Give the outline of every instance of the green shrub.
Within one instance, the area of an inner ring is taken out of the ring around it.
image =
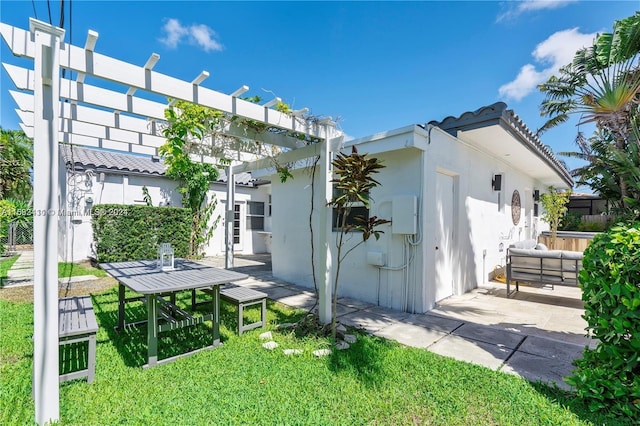
[[[576,387],[578,395],[586,399],[592,411],[607,411],[616,415],[623,414],[636,419],[640,417],[640,222],[633,225],[617,225],[606,233],[598,234],[584,252],[583,269],[580,273],[579,278],[585,309],[584,317],[588,324],[588,329],[599,341],[595,350],[585,349],[583,357],[575,362],[577,368],[567,381]]]
[[[190,209],[171,207],[155,207],[130,205],[104,204],[92,207],[92,223],[97,261],[102,262],[113,262],[130,260],[153,259],[157,258],[157,250],[160,243],[169,242],[174,249],[176,257],[187,257],[189,253],[189,246],[192,216]]]
[[[577,228],[578,231],[583,232],[602,232],[606,230],[607,228],[607,224],[603,222],[580,222]]]
[[[562,231],[577,231],[582,219],[582,215],[578,213],[571,212],[564,215],[561,219],[558,229]]]

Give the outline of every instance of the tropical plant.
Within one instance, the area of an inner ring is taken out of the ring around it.
[[[350,155],[338,153],[332,162],[334,177],[331,182],[335,183],[335,195],[328,204],[335,209],[337,215],[336,252],[336,269],[333,283],[331,331],[334,341],[336,334],[336,314],[338,294],[338,286],[342,262],[353,250],[373,236],[378,239],[383,231],[377,230],[378,226],[390,221],[373,216],[368,218],[361,216],[356,216],[353,222],[348,221],[353,205],[363,205],[366,209],[370,209],[370,191],[381,184],[371,176],[384,167],[378,158],[370,158],[363,154],[359,154],[354,146]],[[352,232],[362,232],[362,240],[343,252],[346,237]]]
[[[554,247],[555,245],[557,235],[557,231],[561,221],[568,209],[566,205],[572,192],[569,190],[562,192],[557,191],[553,186],[548,188],[549,192],[541,195],[540,200],[544,210],[542,214],[542,219],[549,223],[551,235],[551,246]]]
[[[579,397],[585,398],[591,411],[603,411],[618,415],[622,414],[637,421],[640,417],[640,322],[640,221],[628,226],[617,226],[605,233],[597,235],[584,252],[583,267],[579,279],[585,311],[584,318],[588,324],[588,331],[598,344],[594,349],[586,348],[581,359],[575,361],[576,369],[566,381],[575,386]]]
[[[148,188],[147,189],[146,185],[143,185],[142,189],[143,195],[143,199],[145,203],[145,205],[149,207],[153,205],[151,196],[150,196]]]
[[[210,226],[217,201],[213,195],[208,202],[207,197],[210,183],[216,181],[219,175],[218,169],[215,165],[193,160],[191,155],[202,154],[204,137],[216,128],[221,113],[215,110],[179,100],[174,107],[170,107],[165,110],[165,117],[168,123],[167,127],[162,131],[167,139],[166,143],[160,147],[159,151],[168,167],[165,173],[169,177],[179,182],[178,189],[182,196],[183,205],[191,209],[193,219],[192,224],[190,243],[190,256],[200,256],[205,246],[211,238],[220,218],[216,218]],[[221,157],[220,161],[223,165],[227,160]]]
[[[5,130],[0,127],[0,197],[7,198],[11,197],[23,200],[30,200],[32,193],[32,187],[31,183],[30,172],[33,167],[33,141],[25,135],[23,131],[13,130]]]
[[[640,71],[637,60],[640,49],[640,11],[634,15],[614,23],[613,32],[598,35],[591,46],[577,51],[572,62],[559,70],[559,76],[553,76],[538,87],[546,95],[541,106],[541,114],[550,118],[538,132],[543,131],[567,121],[570,113],[578,113],[582,117],[580,123],[594,122],[599,130],[607,132],[619,154],[626,152],[632,128],[632,122],[638,115],[638,106],[640,87]],[[623,210],[628,208],[628,183],[618,170],[612,173],[619,191],[618,203]]]

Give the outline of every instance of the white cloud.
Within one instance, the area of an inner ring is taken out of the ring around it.
[[[560,31],[553,34],[548,38],[537,45],[532,54],[540,69],[532,64],[527,64],[523,66],[515,79],[499,88],[499,94],[501,98],[511,99],[516,101],[520,100],[529,94],[541,83],[545,81],[552,75],[558,72],[559,68],[571,62],[577,50],[591,44],[597,33],[583,34],[579,32],[578,28],[573,28],[568,30]]]
[[[496,18],[497,22],[513,19],[526,12],[550,9],[558,9],[578,0],[524,0],[522,1],[511,1],[504,3],[507,9]]]
[[[174,49],[181,43],[187,43],[191,45],[197,45],[206,52],[212,51],[223,51],[223,46],[220,42],[216,40],[217,34],[209,27],[203,24],[193,24],[189,26],[183,26],[176,18],[169,18],[161,29],[167,35],[159,40],[168,47]]]
[[[190,37],[201,47],[206,51],[204,52],[209,52],[210,50],[219,51],[223,50],[223,47],[218,41],[214,39],[217,35],[212,29],[207,26],[203,24],[193,25],[190,28]]]
[[[176,19],[168,19],[162,29],[166,33],[166,37],[159,40],[166,45],[171,48],[176,48],[178,43],[180,39],[188,34],[188,29],[181,26],[180,22]]]

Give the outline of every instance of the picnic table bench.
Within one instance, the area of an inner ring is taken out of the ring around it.
[[[90,296],[78,296],[59,299],[58,317],[59,339],[59,346],[88,341],[88,351],[86,368],[77,371],[61,374],[59,380],[61,382],[78,378],[86,377],[88,383],[93,381],[95,374],[96,342],[96,334],[98,330],[98,326],[91,302]],[[63,362],[68,361],[72,361],[63,359]]]
[[[266,293],[244,287],[226,284],[220,287],[220,299],[237,307],[238,311],[238,334],[240,335],[245,331],[260,327],[266,327],[266,300],[268,296]],[[261,304],[261,320],[247,325],[244,324],[244,308],[258,304]],[[196,303],[195,298],[195,289],[192,293],[192,309],[195,309],[195,306],[205,302]],[[199,290],[209,293],[213,290],[204,288]]]

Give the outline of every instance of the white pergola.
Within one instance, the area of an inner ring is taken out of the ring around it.
[[[185,81],[152,71],[160,56],[153,53],[142,67],[94,52],[98,34],[89,30],[84,48],[64,43],[64,30],[30,18],[29,32],[0,22],[0,33],[14,55],[33,59],[33,69],[2,63],[18,91],[9,91],[17,104],[22,129],[34,140],[34,363],[33,384],[36,422],[40,424],[59,420],[58,343],[58,289],[57,278],[58,222],[64,219],[58,197],[58,142],[153,155],[165,141],[160,130],[167,104],[149,99],[153,97],[187,101],[283,130],[283,133],[251,131],[233,123],[223,126],[221,133],[227,136],[253,140],[280,147],[283,152],[275,159],[281,164],[320,155],[321,178],[316,203],[320,208],[316,221],[319,231],[320,263],[319,286],[319,313],[321,322],[328,323],[331,318],[331,215],[326,203],[331,199],[330,154],[341,145],[344,136],[330,119],[318,121],[303,118],[306,109],[286,114],[271,108],[275,101],[260,105],[238,98],[249,89],[245,85],[229,95],[200,86],[210,73],[203,71],[192,81]],[[233,218],[234,174],[271,167],[273,159],[260,159],[228,168],[226,215]],[[227,268],[233,264],[232,220],[226,220]],[[307,145],[286,132],[303,134],[321,142]],[[76,73],[76,79],[62,78],[61,69]],[[124,90],[113,89],[119,85]],[[205,157],[202,161],[214,161]]]

